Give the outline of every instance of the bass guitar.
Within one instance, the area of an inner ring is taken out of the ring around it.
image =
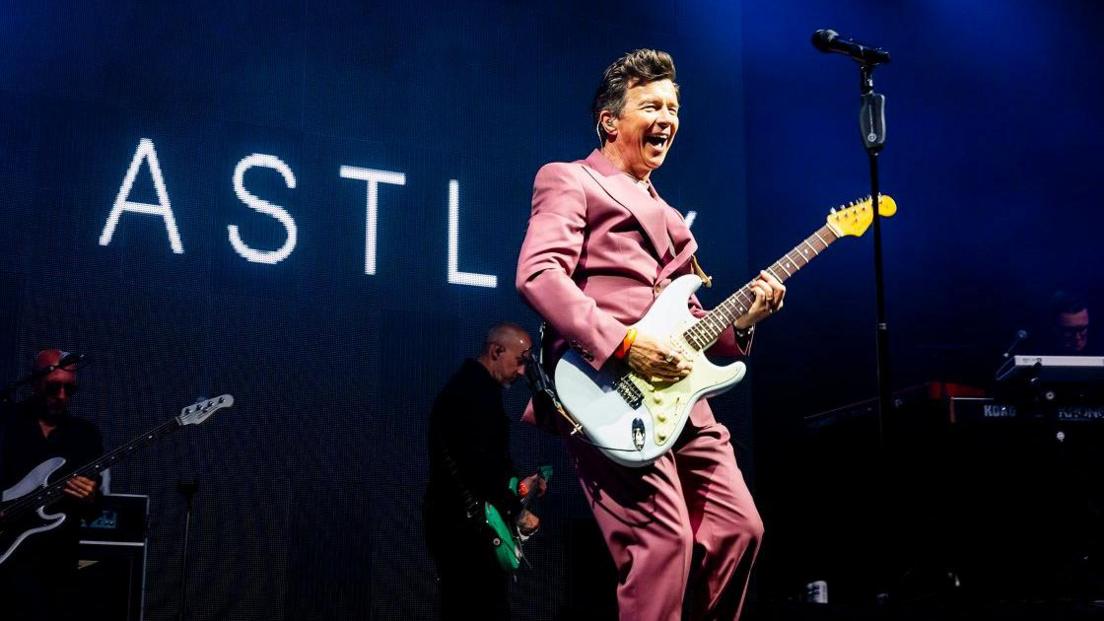
[[[64,477],[52,482],[48,479],[65,464],[65,459],[60,457],[48,459],[34,468],[20,481],[0,495],[0,564],[4,563],[28,537],[55,529],[68,518],[64,512],[48,513],[49,505],[62,498],[67,482],[77,476],[94,478],[111,466],[129,455],[137,448],[151,443],[172,432],[187,425],[196,425],[205,421],[218,410],[232,406],[235,401],[231,395],[225,394],[218,397],[199,402],[184,408],[179,415],[154,428]]]

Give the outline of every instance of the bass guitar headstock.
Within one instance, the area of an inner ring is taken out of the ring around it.
[[[217,397],[200,401],[184,408],[179,416],[177,416],[177,420],[181,426],[188,425],[198,425],[205,421],[218,410],[232,406],[234,402],[233,396],[229,394],[224,394]]]

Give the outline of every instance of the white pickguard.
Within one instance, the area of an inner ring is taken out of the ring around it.
[[[639,332],[662,340],[692,361],[693,367],[689,376],[676,383],[656,388],[633,374],[631,380],[643,398],[640,406],[634,409],[616,387],[627,369],[621,361],[611,360],[598,372],[574,350],[569,350],[557,364],[554,379],[558,395],[568,412],[578,420],[589,441],[615,462],[630,467],[643,467],[655,461],[672,446],[684,427],[694,404],[701,399],[724,392],[740,381],[746,372],[745,364],[738,361],[725,366],[714,365],[702,351],[696,351],[683,340],[682,333],[696,320],[688,310],[688,300],[703,282],[696,275],[684,275],[668,285],[636,327]],[[634,435],[634,425],[643,427],[642,443],[638,432]]]

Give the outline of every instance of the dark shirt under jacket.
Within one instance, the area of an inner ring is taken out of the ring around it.
[[[20,481],[33,468],[50,458],[61,457],[66,460],[64,465],[48,479],[51,483],[59,480],[103,454],[101,435],[95,425],[89,421],[68,415],[60,418],[56,427],[47,437],[43,435],[36,416],[34,402],[23,402],[0,415],[4,429],[0,433],[0,489],[6,490]],[[61,526],[51,531],[34,535],[25,540],[14,555],[3,565],[13,564],[32,556],[38,561],[48,561],[75,565],[77,558],[80,519],[96,513],[96,503],[83,503],[66,495],[51,510],[56,509],[66,512],[67,518]]]

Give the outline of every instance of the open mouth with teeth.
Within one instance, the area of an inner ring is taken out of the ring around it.
[[[645,137],[645,142],[659,149],[665,148],[669,142],[669,136],[665,134],[653,134]]]

